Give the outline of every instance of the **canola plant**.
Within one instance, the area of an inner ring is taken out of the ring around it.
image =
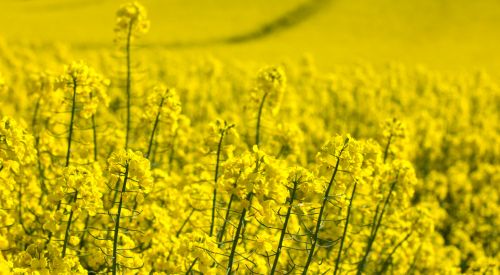
[[[135,43],[146,33],[150,24],[145,9],[138,2],[122,5],[117,12],[115,49],[101,50],[84,61],[74,61],[62,45],[41,49],[27,45],[13,46],[0,42],[0,104],[0,274],[456,274],[498,274],[499,263],[500,125],[500,87],[485,72],[441,73],[419,67],[409,68],[394,63],[378,70],[366,65],[339,67],[328,74],[317,70],[311,57],[270,66],[225,62],[206,56],[188,60],[167,52],[144,53]]]

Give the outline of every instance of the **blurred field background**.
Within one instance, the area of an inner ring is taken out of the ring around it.
[[[319,68],[327,69],[336,64],[351,64],[361,62],[369,62],[375,65],[396,62],[412,65],[419,64],[433,69],[452,70],[483,68],[496,77],[500,66],[499,46],[500,42],[500,0],[426,0],[410,1],[388,0],[256,0],[250,1],[216,0],[143,0],[143,4],[148,10],[152,24],[150,33],[139,42],[147,48],[164,48],[172,51],[187,53],[207,51],[220,58],[272,62],[276,62],[286,57],[296,57],[307,53],[313,56]],[[124,1],[108,0],[0,0],[0,35],[10,43],[27,42],[46,43],[61,42],[69,44],[73,48],[93,49],[112,46],[115,9]],[[251,35],[259,33],[268,35]]]

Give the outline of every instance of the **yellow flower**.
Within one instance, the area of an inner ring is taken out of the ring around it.
[[[142,5],[137,2],[133,2],[124,4],[120,7],[116,13],[116,20],[115,33],[118,41],[127,39],[127,36],[134,38],[146,33],[149,29],[150,23],[147,17],[147,13],[145,9]]]

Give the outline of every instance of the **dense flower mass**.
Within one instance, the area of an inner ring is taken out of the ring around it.
[[[161,52],[150,53],[128,47],[119,49],[142,63],[136,66],[127,58],[127,70],[123,70],[123,59],[106,50],[87,58],[97,69],[61,56],[58,48],[48,48],[40,61],[29,55],[15,56],[17,62],[0,62],[0,92],[2,99],[0,130],[0,274],[456,274],[497,274],[500,260],[500,203],[500,86],[484,73],[448,74],[393,65],[375,69],[367,65],[338,68],[328,75],[300,61],[262,68],[203,57],[190,58]],[[144,8],[138,3],[122,5],[117,14],[116,34],[120,43],[145,33],[149,24]],[[28,68],[11,66],[24,63],[34,64]]]

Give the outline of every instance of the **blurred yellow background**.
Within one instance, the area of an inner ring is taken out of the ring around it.
[[[286,57],[296,57],[308,52],[315,57],[318,67],[327,69],[334,64],[349,64],[366,61],[376,64],[395,62],[414,65],[419,64],[435,69],[448,70],[484,68],[495,76],[500,68],[499,48],[500,42],[500,0],[415,0],[411,1],[387,0],[258,0],[248,1],[214,0],[142,0],[143,4],[148,10],[152,25],[150,32],[139,42],[150,48],[160,47],[179,52],[208,51],[222,58],[274,62]],[[95,48],[112,46],[115,11],[123,1],[107,0],[0,0],[0,36],[9,41],[35,41],[43,43],[64,42],[75,48]],[[269,35],[247,40],[240,43],[214,43],[220,39],[248,34],[279,19],[288,14],[284,23],[294,21],[276,32],[270,32]],[[296,11],[303,7],[312,8],[307,15]]]

